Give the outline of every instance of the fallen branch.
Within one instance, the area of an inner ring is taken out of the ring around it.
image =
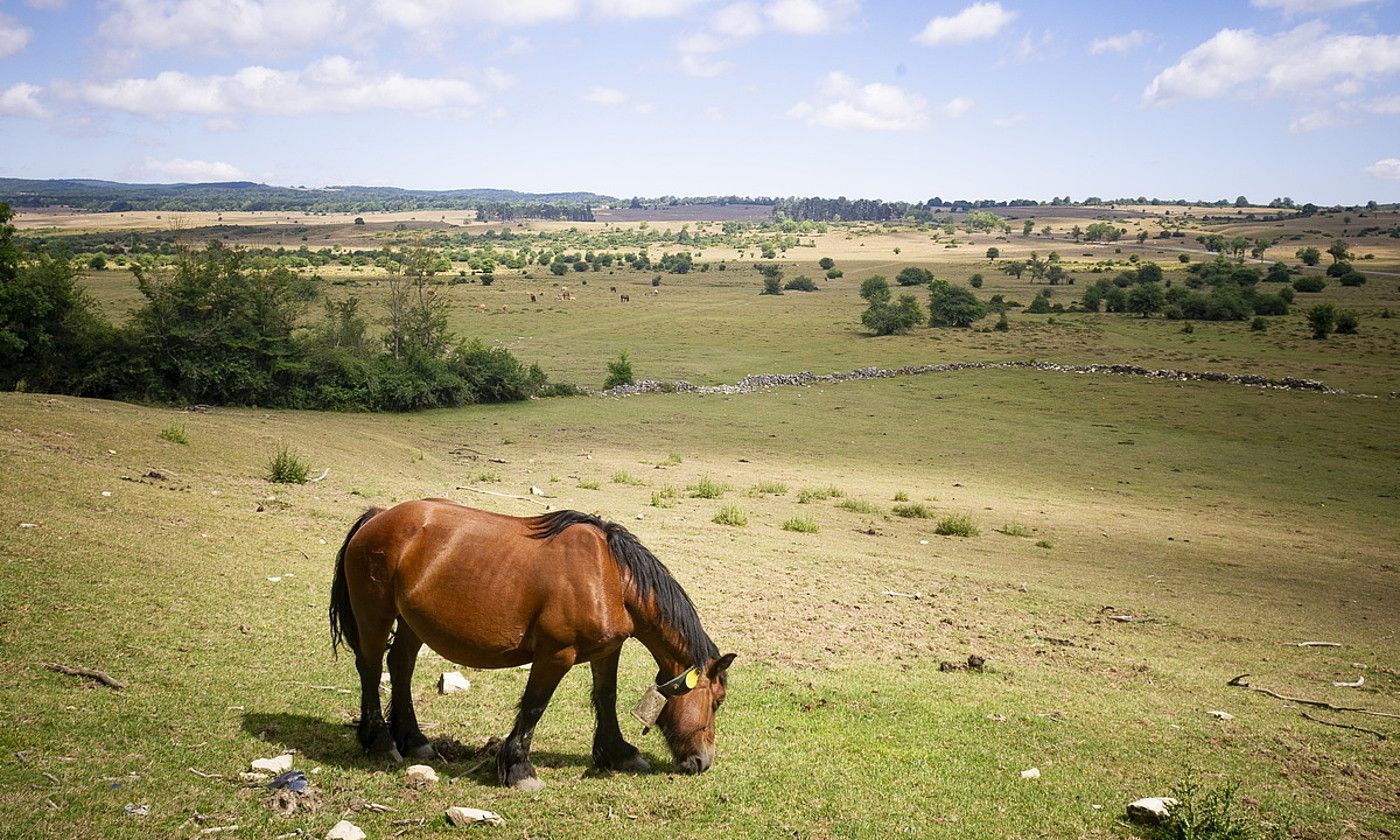
[[[1282,643],[1287,646],[1304,647],[1343,647],[1342,643],[1319,641],[1303,641],[1305,642],[1287,643]]]
[[[321,475],[315,478],[307,479],[311,482],[319,482],[325,479],[329,474],[331,468],[326,468]]]
[[[92,679],[116,690],[125,689],[125,684],[113,678],[102,671],[78,667],[67,666],[59,663],[49,662],[51,663],[41,663],[43,667],[49,670],[68,675],[84,677]]]
[[[1252,686],[1243,680],[1249,674],[1242,674],[1227,682],[1228,686],[1244,687],[1249,689],[1283,701],[1297,703],[1335,711],[1352,712],[1381,717],[1400,719],[1400,714],[1371,710],[1359,707],[1350,707],[1338,706],[1327,702],[1302,698],[1286,696],[1268,689]]]
[[[886,596],[907,598],[913,600],[919,600],[923,597],[920,592],[906,593],[886,589],[882,594]]]
[[[525,501],[542,506],[546,509],[550,509],[551,505],[530,497],[504,493],[466,486],[459,486],[455,489],[479,493],[494,496]]]
[[[1339,687],[1358,688],[1363,686],[1365,682],[1364,676],[1359,676],[1355,681],[1349,682],[1332,682],[1332,686]]]
[[[186,769],[193,774],[205,779],[220,778],[219,774],[205,772],[192,767]]]
[[[1306,719],[1326,725],[1370,734],[1381,740],[1385,740],[1389,737],[1381,732],[1367,728],[1339,722],[1330,721],[1313,716],[1305,711],[1300,714]]]

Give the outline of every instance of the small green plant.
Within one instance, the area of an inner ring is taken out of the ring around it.
[[[783,530],[801,533],[812,534],[818,533],[820,529],[819,525],[813,520],[809,518],[795,517],[786,520],[782,526]]]
[[[999,530],[1002,534],[1015,537],[1029,537],[1033,535],[1031,529],[1023,525],[1016,523],[1007,523]]]
[[[1359,324],[1359,317],[1356,312],[1349,310],[1343,310],[1338,313],[1337,318],[1336,330],[1337,334],[1348,335],[1352,335],[1356,334]]]
[[[497,473],[493,471],[483,471],[476,476],[476,481],[480,483],[500,483],[502,480],[501,476]]]
[[[718,499],[731,489],[728,485],[717,481],[708,476],[703,476],[697,481],[686,486],[686,490],[693,498],[712,499]]]
[[[1193,777],[1172,788],[1172,795],[1178,803],[1171,807],[1166,818],[1158,827],[1159,836],[1171,840],[1257,840],[1263,836],[1258,824],[1240,808],[1237,783],[1228,783],[1212,788],[1206,788]]]
[[[627,353],[623,349],[617,359],[607,363],[608,375],[603,386],[604,390],[623,385],[630,385],[634,383],[634,376]]]
[[[634,477],[624,470],[618,470],[614,472],[611,481],[615,484],[623,484],[636,486],[640,486],[646,483],[644,480]]]
[[[840,498],[845,495],[843,490],[834,486],[819,488],[804,488],[799,492],[798,503],[802,504],[806,504],[813,501],[822,501],[833,498]]]
[[[788,488],[785,484],[778,482],[761,482],[753,487],[748,491],[748,495],[755,497],[767,495],[784,495],[788,492]]]
[[[664,466],[675,466],[681,464],[683,460],[682,456],[678,453],[672,453],[669,454],[665,460],[658,462],[659,465]]]
[[[653,490],[651,494],[651,506],[658,508],[671,508],[675,507],[678,494],[674,487],[668,485],[658,490]]]
[[[577,484],[577,488],[589,490],[599,490],[601,486],[600,482],[593,480],[580,480]]]
[[[839,508],[856,513],[870,515],[881,515],[881,509],[873,504],[862,500],[852,499],[845,499],[837,505]]]
[[[725,525],[735,527],[745,527],[748,523],[748,519],[747,515],[741,508],[736,505],[726,505],[720,509],[712,521],[717,524]]]
[[[925,506],[919,503],[904,503],[893,505],[892,512],[897,516],[905,518],[930,519],[934,517],[934,513]]]
[[[1007,314],[1003,311],[994,326],[994,330],[1004,332],[1009,331],[1009,320]]]
[[[178,426],[172,425],[162,430],[159,434],[160,439],[173,443],[181,445],[189,445],[188,437],[184,426]]]
[[[1051,549],[1053,546],[1051,542],[1045,539],[1041,539],[1035,543],[1036,547],[1044,549]]]
[[[947,536],[974,537],[979,535],[980,531],[972,520],[967,515],[952,515],[942,518],[935,527],[935,534]]]
[[[898,502],[907,502],[909,498],[906,492],[902,491],[897,491],[893,497],[893,501]]]
[[[1250,327],[1251,331],[1266,331],[1268,327],[1266,319],[1262,316],[1255,316],[1251,323]]]
[[[302,484],[307,481],[309,466],[290,450],[287,446],[283,445],[279,449],[269,464],[267,480],[273,483],[286,484]]]

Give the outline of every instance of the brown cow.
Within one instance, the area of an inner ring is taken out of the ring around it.
[[[630,296],[627,294],[620,294],[620,302],[630,302]]]

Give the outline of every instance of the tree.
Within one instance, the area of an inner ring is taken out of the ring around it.
[[[899,286],[907,286],[926,285],[933,281],[933,273],[925,269],[913,266],[909,266],[901,270],[895,279]]]
[[[1334,263],[1349,261],[1350,257],[1346,241],[1337,238],[1327,250],[1327,253],[1332,256]]]
[[[1251,244],[1251,240],[1247,237],[1243,236],[1238,236],[1229,240],[1227,247],[1230,252],[1235,256],[1238,261],[1243,262],[1244,254],[1249,248]]]
[[[1234,202],[1234,206],[1238,208],[1244,208],[1249,206],[1249,200],[1243,195],[1239,195]]]
[[[958,327],[968,327],[986,314],[986,306],[968,289],[953,286],[945,281],[934,280],[930,287],[929,325],[933,327],[953,326]]]
[[[1083,234],[1083,231],[1080,226],[1076,224],[1072,227],[1070,232],[1073,240],[1077,243]]]
[[[995,247],[989,247],[986,252],[986,256],[989,261],[998,259],[1000,255],[999,248]]]
[[[1252,257],[1257,260],[1262,260],[1267,250],[1274,244],[1273,240],[1266,238],[1257,238],[1254,242],[1254,244],[1250,251]]]
[[[780,274],[767,276],[763,277],[763,287],[759,295],[782,295],[783,292]]]
[[[634,384],[634,374],[627,353],[624,349],[615,360],[607,363],[608,375],[602,387],[606,390],[623,385],[629,385]]]
[[[1311,266],[1319,265],[1321,253],[1316,247],[1309,246],[1296,251],[1295,255],[1304,265]]]
[[[1029,219],[1024,221],[1022,231],[1022,237],[1029,237],[1034,227],[1034,221]]]
[[[881,300],[873,300],[862,315],[862,323],[877,335],[903,335],[923,320],[923,312],[913,294],[902,294],[897,302],[890,303],[888,299],[888,287],[886,287],[886,297]]]
[[[836,265],[833,259],[829,257],[824,257],[819,260],[819,265],[822,270],[827,271],[831,270]]]
[[[1150,261],[1142,263],[1137,269],[1136,276],[1136,283],[1160,283],[1163,279],[1163,271],[1160,265]]]
[[[1033,280],[1037,280],[1044,279],[1048,263],[1040,258],[1036,252],[1032,252],[1029,259],[1026,263],[1026,267],[1030,272]]]
[[[1128,294],[1126,303],[1128,311],[1138,314],[1145,318],[1162,309],[1165,299],[1163,288],[1155,283],[1141,283],[1134,286]]]
[[[791,290],[807,292],[813,292],[818,290],[817,286],[811,278],[804,275],[800,275],[784,285],[784,290]]]
[[[1003,263],[1000,268],[1005,273],[1018,279],[1022,276],[1027,267],[1026,261],[1016,260],[1011,260]]]
[[[1319,303],[1310,308],[1307,313],[1308,326],[1312,329],[1314,339],[1324,340],[1335,329],[1337,321],[1337,314],[1335,306],[1330,303]]]
[[[1356,312],[1349,310],[1342,310],[1337,314],[1336,330],[1337,334],[1351,335],[1356,334],[1359,324],[1359,317]]]
[[[969,279],[969,285],[975,289],[979,289],[983,286],[984,280],[983,275],[979,273],[974,273]]]
[[[1287,265],[1281,262],[1275,262],[1268,270],[1265,277],[1266,282],[1279,283],[1287,283],[1291,278],[1290,272]]]
[[[1148,232],[1145,230],[1141,230],[1136,234],[1136,239],[1139,245],[1143,245],[1148,237]]]
[[[890,287],[886,278],[880,275],[873,275],[862,282],[859,292],[860,296],[871,303],[888,303],[891,297]]]

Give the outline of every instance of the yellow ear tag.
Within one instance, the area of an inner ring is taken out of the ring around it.
[[[698,673],[695,668],[691,668],[685,675],[684,683],[687,689],[694,689],[698,683]]]

